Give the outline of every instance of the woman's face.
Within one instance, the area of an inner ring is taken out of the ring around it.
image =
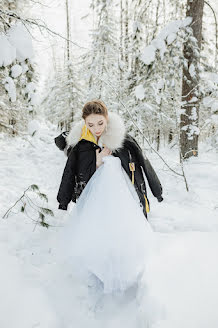
[[[103,132],[104,131],[107,124],[107,118],[104,116],[100,114],[89,114],[85,119],[85,123],[87,127],[91,132],[91,133],[97,137],[100,137]]]

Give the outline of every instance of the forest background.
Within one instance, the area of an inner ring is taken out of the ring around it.
[[[171,147],[178,147],[180,161],[189,157],[198,155],[198,141],[209,140],[211,147],[217,147],[217,112],[218,108],[217,97],[217,6],[216,1],[179,1],[155,0],[146,2],[125,0],[121,1],[103,0],[83,1],[79,3],[75,1],[12,1],[2,0],[0,27],[2,34],[2,48],[8,48],[3,51],[1,61],[1,76],[2,80],[0,116],[1,130],[16,133],[28,127],[28,123],[34,118],[45,118],[63,130],[69,129],[71,122],[80,118],[82,105],[90,99],[101,98],[111,110],[123,115],[128,129],[145,148],[158,151],[161,145],[171,144]],[[12,55],[15,47],[22,48],[22,54]]]
[[[217,183],[218,161],[218,30],[217,26],[218,6],[217,0],[144,0],[0,0],[0,226],[1,279],[0,283],[1,327],[34,327],[59,328],[76,326],[81,327],[145,327],[146,320],[154,320],[152,328],[206,328],[218,328],[218,257],[218,192]],[[68,215],[74,204],[69,204],[69,213],[59,210],[56,197],[67,157],[55,145],[54,138],[60,133],[69,129],[72,123],[80,119],[83,103],[96,98],[102,99],[110,110],[118,113],[123,117],[128,132],[134,136],[151,162],[163,186],[163,201],[159,203],[147,187],[150,206],[148,220],[158,239],[157,254],[151,259],[146,274],[143,278],[135,304],[128,297],[123,302],[106,299],[100,317],[94,318],[86,288],[74,278],[69,264],[59,265],[56,253],[60,230],[71,219]],[[166,318],[162,322],[154,301],[165,306]]]

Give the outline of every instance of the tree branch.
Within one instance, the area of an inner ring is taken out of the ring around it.
[[[139,132],[143,137],[146,141],[151,149],[158,155],[168,168],[172,171],[177,175],[184,177],[184,175],[180,173],[177,172],[168,165],[164,159],[152,146],[148,140],[144,135],[133,118],[133,117],[128,109],[122,101],[123,100],[119,100],[121,104],[128,113],[133,123]],[[118,96],[118,94],[115,89],[114,89],[112,85],[111,85],[106,81],[97,76],[98,78],[99,79],[105,83],[112,89],[113,89],[114,93]]]
[[[66,38],[62,35],[52,30],[40,19],[35,19],[23,18],[15,13],[16,12],[8,11],[4,11],[0,9],[0,15],[5,15],[6,16],[15,18],[16,20],[20,20],[24,25],[26,28],[25,23],[27,23],[38,27],[41,33],[40,27],[41,28],[47,30],[50,34],[55,35],[65,40],[70,42],[78,47],[82,49],[88,49],[88,48],[81,46],[75,42]],[[3,17],[1,16],[0,17],[3,19]],[[43,23],[39,23],[40,21]],[[39,22],[37,22],[38,20]]]

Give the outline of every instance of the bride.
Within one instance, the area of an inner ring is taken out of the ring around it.
[[[69,215],[70,220],[63,230],[62,245],[65,255],[78,271],[80,275],[85,274],[92,275],[98,279],[103,287],[104,293],[110,293],[114,291],[124,291],[136,283],[145,270],[146,263],[152,244],[153,232],[149,223],[146,219],[150,209],[144,177],[145,175],[152,192],[159,202],[163,200],[162,195],[162,187],[158,178],[148,159],[144,158],[141,149],[133,137],[126,133],[123,121],[119,115],[114,113],[108,113],[107,108],[101,100],[94,100],[83,105],[82,120],[72,126],[71,131],[60,134],[55,140],[56,145],[68,155],[68,159],[63,174],[57,197],[59,204],[59,209],[67,210],[68,205],[71,200],[76,203]]]

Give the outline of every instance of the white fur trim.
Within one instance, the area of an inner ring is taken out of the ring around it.
[[[82,128],[84,124],[85,123],[83,119],[75,123],[74,121],[69,133],[67,137],[66,136],[66,141],[68,146],[74,146],[79,140],[81,136],[82,132]]]
[[[123,144],[126,131],[124,123],[122,117],[117,114],[113,112],[109,112],[108,115],[107,131],[105,130],[100,137],[99,140],[98,144],[100,145],[105,144],[109,149],[114,150],[122,147]],[[82,128],[85,123],[84,119],[82,119],[78,122],[73,124],[67,137],[66,136],[66,141],[68,145],[69,146],[73,146],[77,144],[81,136],[82,130]]]
[[[108,118],[107,131],[104,131],[104,132],[99,139],[100,142],[100,139],[102,143],[106,144],[107,147],[113,151],[114,150],[122,147],[126,130],[125,127],[122,117],[117,114],[113,112],[109,112],[108,114]]]

